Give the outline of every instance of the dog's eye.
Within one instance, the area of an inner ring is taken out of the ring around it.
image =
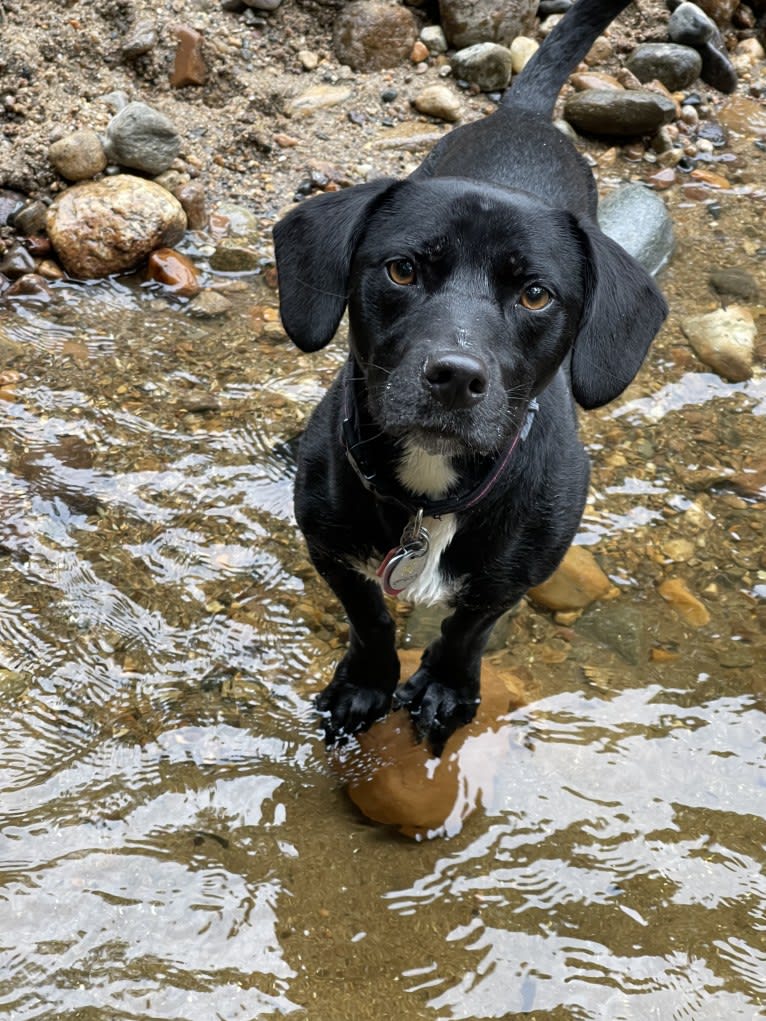
[[[539,285],[529,285],[521,293],[519,300],[520,304],[526,309],[534,311],[539,311],[545,308],[549,304],[552,299],[550,292],[545,288]]]
[[[386,268],[390,279],[396,284],[402,286],[408,286],[414,283],[416,278],[415,267],[411,260],[404,258],[400,258],[387,263]]]

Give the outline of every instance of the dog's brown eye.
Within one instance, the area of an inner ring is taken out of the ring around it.
[[[545,308],[551,302],[551,295],[549,291],[543,287],[538,285],[532,285],[525,288],[522,292],[519,300],[521,305],[528,310],[539,311]]]
[[[386,268],[389,276],[392,281],[398,285],[403,286],[408,286],[414,283],[416,278],[415,267],[411,260],[402,258],[394,260],[388,263]]]

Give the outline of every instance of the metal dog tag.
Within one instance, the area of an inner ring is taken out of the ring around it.
[[[420,576],[426,565],[426,558],[430,545],[428,532],[422,525],[422,510],[405,528],[400,539],[400,545],[390,550],[381,563],[376,573],[386,594],[393,597],[397,596]]]

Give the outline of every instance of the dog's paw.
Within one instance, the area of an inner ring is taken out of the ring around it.
[[[358,686],[345,681],[339,682],[332,681],[315,699],[315,705],[321,716],[326,744],[332,745],[343,741],[357,732],[368,729],[372,724],[386,715],[391,708],[392,694],[379,689]]]
[[[470,722],[475,716],[480,701],[473,688],[458,689],[441,683],[426,667],[421,666],[413,676],[397,690],[394,696],[394,706],[407,708],[412,718],[414,727],[419,740],[427,739],[435,755],[440,756],[447,740],[458,728]]]

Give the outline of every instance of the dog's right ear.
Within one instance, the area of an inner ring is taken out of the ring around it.
[[[328,344],[336,331],[346,306],[351,262],[363,222],[395,180],[381,179],[309,199],[299,205],[275,225],[273,232],[278,278],[281,317],[285,330],[297,347],[306,352],[316,351]]]

